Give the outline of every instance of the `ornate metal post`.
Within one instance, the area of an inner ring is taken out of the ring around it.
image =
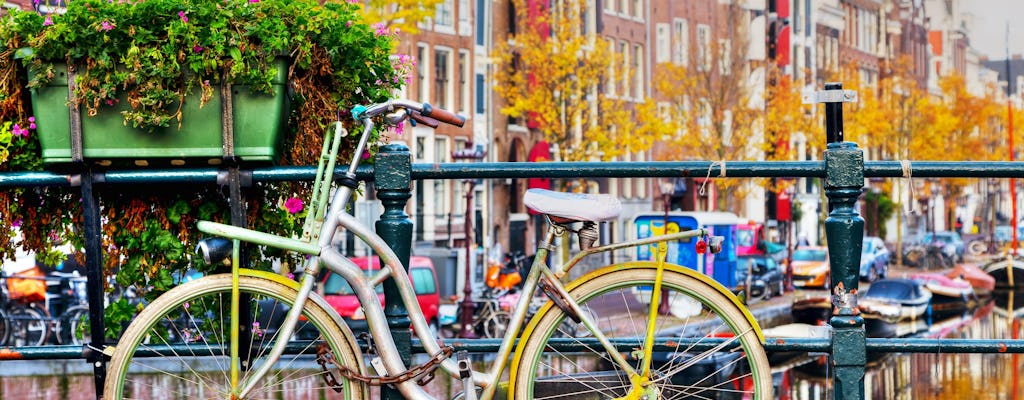
[[[813,102],[825,103],[827,146],[824,156],[826,165],[825,194],[828,198],[830,212],[825,222],[825,227],[830,263],[830,282],[833,293],[834,312],[830,322],[833,329],[832,352],[832,366],[834,370],[835,399],[858,400],[864,398],[864,382],[866,358],[865,331],[857,304],[860,256],[863,244],[864,223],[854,206],[864,187],[864,166],[863,153],[855,143],[843,141],[842,102],[856,102],[856,93],[852,91],[843,91],[841,83],[828,83]]]
[[[403,265],[408,268],[410,256],[413,224],[404,210],[406,203],[411,197],[411,155],[406,145],[396,144],[382,146],[377,154],[374,170],[377,198],[381,200],[384,210],[380,220],[375,225],[376,231],[388,244],[400,259]],[[411,365],[411,323],[394,281],[390,279],[384,282],[385,311],[393,337],[406,365]],[[404,397],[394,388],[386,385],[381,387],[381,397],[386,400],[391,399],[398,400]]]

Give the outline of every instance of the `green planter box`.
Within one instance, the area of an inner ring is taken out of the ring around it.
[[[123,100],[118,106],[106,108],[93,117],[81,112],[84,159],[100,166],[117,165],[156,166],[199,165],[216,165],[222,161],[222,102],[219,87],[212,98],[201,108],[198,91],[185,98],[181,125],[153,131],[126,126],[120,112],[128,107]],[[235,154],[246,164],[268,164],[276,161],[280,140],[286,128],[288,115],[286,77],[287,63],[282,60],[279,64],[273,95],[252,93],[247,85],[233,85],[232,107]],[[66,66],[60,65],[56,76],[47,87],[31,91],[33,110],[42,149],[43,162],[51,166],[71,163],[70,118]]]

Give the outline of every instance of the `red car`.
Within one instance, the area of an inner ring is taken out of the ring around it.
[[[410,256],[409,275],[413,285],[419,305],[432,330],[436,335],[438,326],[438,308],[440,299],[434,266],[430,258],[421,256]],[[329,270],[323,281],[323,297],[344,319],[353,330],[367,330],[365,316],[352,289],[346,281]],[[354,263],[368,274],[380,270],[380,259],[376,256],[350,258]],[[384,300],[382,284],[377,287],[378,296],[383,306]]]

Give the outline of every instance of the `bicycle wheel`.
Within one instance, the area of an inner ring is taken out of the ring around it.
[[[50,325],[49,314],[44,310],[31,305],[26,306],[19,306],[9,309],[9,317],[11,330],[8,339],[11,346],[40,346],[44,345],[49,337]]]
[[[580,304],[583,311],[595,317],[598,330],[618,345],[619,352],[638,373],[645,335],[652,327],[661,346],[655,348],[651,358],[651,373],[646,382],[631,383],[630,378],[599,344],[559,333],[567,319],[565,312],[549,303],[530,321],[515,357],[511,378],[514,386],[510,392],[514,399],[577,398],[609,399],[654,393],[663,398],[751,398],[763,400],[772,399],[772,378],[768,361],[755,327],[749,322],[735,299],[721,293],[726,290],[707,278],[701,279],[677,266],[666,266],[662,287],[669,290],[663,307],[669,311],[648,325],[650,294],[656,271],[653,263],[631,263],[606,268],[582,277],[568,287],[570,295]]]
[[[510,313],[503,311],[498,311],[493,313],[490,317],[483,322],[483,333],[486,338],[502,338],[510,322]]]
[[[77,305],[70,308],[61,315],[57,331],[57,339],[60,344],[65,345],[80,345],[84,343],[89,333],[87,328],[88,326],[89,310],[87,306],[81,305]]]
[[[105,384],[105,398],[148,398],[155,395],[177,398],[233,398],[230,365],[230,321],[231,275],[223,274],[200,278],[172,289],[147,306],[124,332],[111,359]],[[289,349],[274,364],[270,371],[246,397],[250,399],[273,398],[319,398],[335,396],[351,399],[367,398],[366,385],[346,380],[331,363],[329,372],[324,371],[318,363],[317,349],[326,346],[337,363],[362,374],[366,373],[359,350],[351,334],[319,296],[311,294],[294,334],[290,338]],[[250,371],[269,361],[266,356],[278,336],[277,330],[297,292],[296,283],[265,272],[243,270],[239,284],[240,292],[250,298],[251,340],[240,339],[239,348],[251,349],[250,368],[239,371],[239,382],[245,382]],[[334,375],[340,384],[340,394],[323,380],[328,373]],[[146,357],[154,352],[161,352],[158,357]]]
[[[0,346],[6,345],[8,336],[11,328],[11,324],[8,318],[7,314],[4,309],[0,309]]]

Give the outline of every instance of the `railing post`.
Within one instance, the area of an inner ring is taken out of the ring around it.
[[[376,157],[374,170],[377,198],[381,200],[384,210],[380,220],[375,225],[378,235],[385,240],[407,269],[410,257],[413,223],[404,211],[407,202],[411,197],[411,154],[406,146],[399,144],[390,144],[381,147]],[[402,303],[397,287],[392,279],[384,281],[385,311],[391,331],[404,362],[407,366],[411,364],[411,344],[410,321],[406,309]],[[386,385],[381,387],[381,399],[394,400],[404,399],[396,389]]]
[[[864,382],[866,358],[865,332],[862,318],[857,307],[860,256],[863,243],[864,222],[854,206],[864,187],[864,165],[863,152],[855,143],[843,141],[842,102],[855,100],[856,96],[842,90],[842,85],[838,83],[825,84],[823,95],[825,106],[827,145],[824,156],[826,165],[825,193],[828,198],[830,212],[825,222],[825,227],[830,263],[830,282],[833,293],[834,312],[830,322],[833,329],[832,352],[832,365],[834,369],[835,398],[846,400],[859,400],[864,398]]]

